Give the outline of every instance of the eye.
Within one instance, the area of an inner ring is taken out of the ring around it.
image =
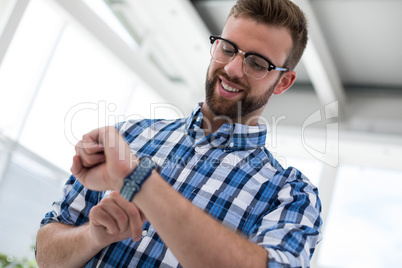
[[[262,71],[266,71],[268,68],[268,64],[265,60],[258,56],[254,55],[251,55],[247,57],[247,63],[250,67],[252,70],[260,72]]]
[[[220,46],[221,50],[222,53],[229,57],[232,57],[235,53],[235,48],[230,44],[224,41],[220,40],[221,41],[218,45]]]

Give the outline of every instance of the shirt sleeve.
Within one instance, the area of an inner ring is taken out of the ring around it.
[[[321,231],[322,221],[320,216],[321,208],[321,204],[318,195],[318,189],[303,175],[297,170],[292,168],[275,175],[278,176],[284,176],[285,183],[279,190],[276,201],[269,213],[263,216],[258,223],[255,229],[254,236],[250,239],[265,248],[268,252],[268,267],[310,267],[310,260],[312,256],[316,245],[321,239]]]
[[[89,221],[89,213],[92,207],[99,203],[100,199],[104,196],[104,192],[91,191],[84,187],[72,174],[65,184],[63,190],[63,194],[62,199],[53,203],[53,210],[47,213],[41,222],[41,227],[49,223],[56,222],[72,225],[78,226],[83,224]]]

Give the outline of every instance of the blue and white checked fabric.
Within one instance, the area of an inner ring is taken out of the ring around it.
[[[202,113],[198,104],[188,119],[166,120],[149,120],[129,121],[118,124],[117,128],[138,157],[148,156],[160,166],[160,174],[170,185],[195,205],[229,228],[242,234],[268,251],[269,259],[269,267],[307,267],[316,245],[321,238],[321,230],[322,221],[320,217],[321,206],[317,190],[301,172],[292,167],[285,169],[275,160],[270,152],[265,148],[266,126],[248,126],[237,124],[224,124],[217,132],[206,137],[201,129]],[[178,261],[160,238],[153,226],[146,222],[143,227],[143,238],[137,243],[130,239],[113,244],[100,251],[85,267],[180,267]],[[53,222],[60,222],[73,225],[81,225],[88,222],[89,211],[108,193],[91,191],[83,187],[72,175],[65,185],[62,200],[53,204],[53,211],[47,213],[41,224],[43,225]]]

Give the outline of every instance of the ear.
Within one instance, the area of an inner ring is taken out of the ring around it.
[[[286,91],[286,90],[292,86],[296,78],[296,72],[294,71],[289,71],[282,74],[282,75],[273,92],[273,94],[279,95]]]

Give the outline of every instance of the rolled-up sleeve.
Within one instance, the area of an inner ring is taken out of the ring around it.
[[[61,199],[53,203],[53,210],[48,212],[42,220],[41,223],[41,227],[49,223],[56,222],[72,225],[81,225],[89,221],[89,213],[92,207],[96,205],[104,195],[104,192],[91,191],[84,187],[72,174],[65,184],[63,190],[63,195]]]
[[[310,183],[308,179],[294,168],[286,178],[285,183],[280,189],[276,199],[269,212],[263,216],[255,227],[254,235],[251,240],[265,248],[268,252],[268,267],[309,267],[311,258],[317,244],[321,239],[321,231],[322,221],[320,216],[321,208],[321,204],[318,195],[318,189]],[[277,176],[284,175],[279,173]]]

